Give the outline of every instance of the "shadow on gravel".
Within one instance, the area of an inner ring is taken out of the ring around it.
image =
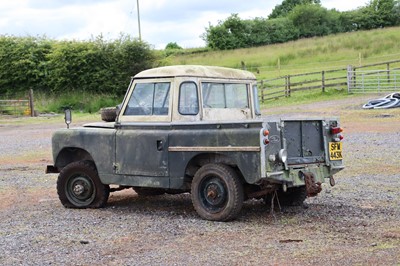
[[[367,226],[378,222],[392,219],[398,215],[394,208],[377,206],[364,206],[357,204],[349,204],[343,203],[344,199],[338,199],[328,202],[321,197],[321,199],[312,199],[311,202],[299,207],[282,207],[280,210],[276,205],[274,211],[261,200],[249,200],[244,203],[242,210],[237,220],[247,222],[260,222],[264,217],[266,222],[291,223],[291,224],[318,223],[331,224],[334,226]],[[196,213],[192,205],[191,198],[189,193],[174,195],[146,196],[139,196],[131,190],[111,194],[106,209],[106,211],[130,214],[145,214],[165,216],[173,218],[178,216],[190,219],[200,219]]]

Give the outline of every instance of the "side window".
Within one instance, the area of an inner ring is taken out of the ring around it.
[[[226,106],[226,100],[225,93],[224,84],[216,83],[202,83],[203,101],[203,107],[206,108],[225,108]]]
[[[257,85],[253,85],[252,89],[253,89],[254,104],[255,114],[257,115],[261,115],[260,106],[258,95],[258,92]]]
[[[185,82],[180,85],[179,103],[178,110],[180,114],[185,115],[197,115],[199,111],[199,103],[198,99],[197,86],[195,83],[191,82]]]
[[[212,83],[206,82],[202,83],[203,105],[204,108],[235,108],[240,109],[249,108],[248,92],[248,88],[247,84],[241,83]]]
[[[164,83],[137,83],[131,96],[129,100],[128,105],[123,115],[168,115],[169,103],[169,99],[170,83],[162,82]]]

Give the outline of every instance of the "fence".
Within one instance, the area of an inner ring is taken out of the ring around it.
[[[293,92],[303,91],[319,89],[324,92],[326,88],[347,88],[347,68],[339,69],[326,71],[314,72],[293,75],[289,75],[268,80],[262,80],[257,83],[260,89],[260,98],[263,103],[268,100],[277,99],[283,97],[290,97]]]
[[[257,81],[260,89],[260,99],[263,104],[266,101],[286,97],[290,97],[293,93],[301,91],[320,90],[324,93],[327,88],[347,89],[349,93],[360,92],[375,92],[394,91],[399,89],[400,85],[400,60],[386,62],[356,67],[350,66],[343,68],[333,70],[313,72],[293,75],[289,75],[273,79]]]
[[[35,116],[34,106],[33,95],[33,90],[30,90],[26,99],[6,99],[0,100],[0,115],[13,115],[18,116],[22,115]]]
[[[400,60],[396,60],[383,63],[366,65],[361,67],[355,67],[348,70],[348,93],[368,93],[391,92],[395,91],[400,90]]]

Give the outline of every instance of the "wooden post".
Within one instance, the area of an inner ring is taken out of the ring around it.
[[[35,116],[34,105],[33,93],[33,89],[30,89],[29,92],[29,105],[30,109],[31,117],[34,117]]]
[[[353,88],[353,80],[355,71],[355,67],[354,70],[352,65],[348,65],[347,68],[347,81],[348,93],[352,93],[351,92]]]
[[[325,92],[325,71],[322,71],[322,92]]]
[[[244,61],[241,61],[241,66],[242,70],[246,70],[246,65]]]
[[[291,88],[290,79],[290,75],[288,75],[287,78],[287,86],[286,97],[290,97],[291,95]]]
[[[261,102],[264,103],[264,82],[265,81],[261,80],[261,87],[260,85],[261,89],[260,87],[261,93]]]
[[[389,84],[390,82],[390,63],[387,63],[387,78]]]
[[[278,56],[278,63],[277,61],[278,71],[278,76],[281,76],[281,68],[280,59]]]

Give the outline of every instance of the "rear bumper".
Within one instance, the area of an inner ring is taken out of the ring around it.
[[[304,174],[307,173],[311,173],[314,177],[316,182],[324,183],[326,179],[331,177],[338,172],[344,169],[344,165],[334,166],[330,166],[318,164],[316,165],[306,165],[302,167],[299,166],[295,167],[291,167],[289,166],[287,170],[272,172],[266,172],[266,180],[276,183],[285,183],[290,186],[301,186],[305,185]]]
[[[58,168],[52,165],[47,165],[45,172],[47,174],[54,173],[58,173],[60,172]]]

